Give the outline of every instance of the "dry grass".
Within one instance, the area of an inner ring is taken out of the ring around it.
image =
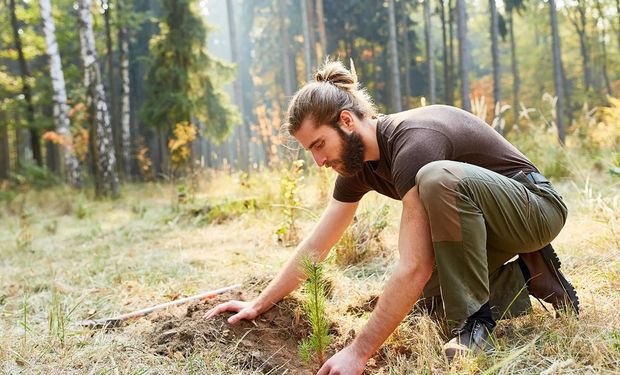
[[[122,329],[110,331],[91,331],[76,327],[74,323],[93,316],[104,317],[167,301],[176,296],[217,288],[255,277],[274,275],[293,250],[277,244],[274,233],[282,219],[277,207],[278,187],[276,174],[268,173],[247,178],[221,173],[205,175],[194,204],[253,197],[259,208],[218,224],[207,224],[183,215],[183,207],[175,208],[175,189],[169,185],[145,184],[125,186],[123,199],[112,201],[94,201],[86,195],[61,189],[22,192],[9,203],[1,203],[0,223],[0,372],[57,374],[252,373],[256,370],[239,368],[230,359],[234,351],[198,351],[188,357],[158,356],[150,348],[144,334],[154,328],[151,319],[136,320]],[[618,373],[620,363],[620,182],[612,177],[585,167],[576,169],[571,178],[555,184],[567,200],[571,211],[567,226],[555,243],[563,262],[563,269],[580,293],[582,313],[579,319],[570,316],[557,319],[538,306],[531,315],[498,324],[494,351],[487,354],[462,360],[449,367],[441,356],[441,345],[445,339],[440,327],[427,316],[409,316],[368,367],[371,374],[433,373]],[[344,345],[363,324],[369,312],[350,314],[351,306],[359,306],[378,293],[394,262],[393,258],[382,258],[342,269],[330,266],[327,271],[335,287],[327,310],[340,334],[335,345]],[[302,210],[298,219],[302,232],[307,233],[327,196],[313,186],[326,186],[325,176],[313,174],[302,182]],[[390,204],[389,225],[382,233],[382,242],[387,249],[395,249],[399,208],[397,203],[372,195],[363,201],[362,210]],[[172,308],[167,314],[184,314],[184,307]]]

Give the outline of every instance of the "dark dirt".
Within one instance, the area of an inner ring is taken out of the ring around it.
[[[233,314],[227,312],[208,321],[202,318],[209,309],[224,301],[233,299],[240,300],[251,300],[267,285],[267,280],[253,279],[244,281],[244,291],[227,293],[214,300],[188,306],[186,313],[182,316],[160,315],[152,318],[153,330],[146,334],[146,339],[150,344],[151,350],[157,354],[174,358],[188,357],[193,354],[208,353],[220,353],[219,360],[236,367],[241,371],[267,374],[314,374],[319,369],[316,364],[304,364],[298,353],[299,343],[310,334],[310,326],[306,320],[299,300],[291,297],[286,298],[253,321],[242,321],[235,325],[228,324],[226,319]],[[333,340],[327,354],[327,358],[351,342],[355,336],[355,331],[339,332],[338,328],[332,325],[329,330]],[[373,296],[356,306],[348,306],[345,315],[357,316],[372,311],[379,297]],[[368,373],[373,373],[385,364],[385,358],[379,352],[367,367]]]
[[[303,363],[298,354],[298,343],[310,333],[310,326],[303,320],[300,302],[293,298],[286,298],[271,309],[253,321],[242,321],[232,326],[225,321],[232,313],[226,313],[207,321],[202,318],[208,310],[219,303],[230,299],[247,300],[254,297],[252,290],[248,294],[239,292],[226,294],[215,300],[188,306],[186,314],[182,317],[162,316],[153,319],[154,328],[147,338],[153,351],[158,354],[173,357],[186,357],[193,353],[211,350],[222,354],[223,360],[245,371],[274,374],[314,374],[317,369]],[[254,287],[262,287],[258,281]]]

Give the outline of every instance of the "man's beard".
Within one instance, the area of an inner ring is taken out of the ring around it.
[[[338,126],[337,129],[339,135],[342,141],[342,150],[339,161],[342,167],[338,172],[341,175],[347,177],[352,176],[363,170],[364,160],[364,145],[360,135],[354,132],[348,134]]]

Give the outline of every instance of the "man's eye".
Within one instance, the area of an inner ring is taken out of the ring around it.
[[[321,141],[316,147],[317,150],[320,150],[322,147],[323,149],[323,147],[325,143],[324,141]]]

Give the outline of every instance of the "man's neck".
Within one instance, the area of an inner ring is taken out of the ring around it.
[[[377,131],[378,119],[376,118],[363,119],[363,125],[360,134],[364,143],[365,148],[364,157],[364,161],[372,161],[380,159],[380,152],[378,144],[377,135]]]

